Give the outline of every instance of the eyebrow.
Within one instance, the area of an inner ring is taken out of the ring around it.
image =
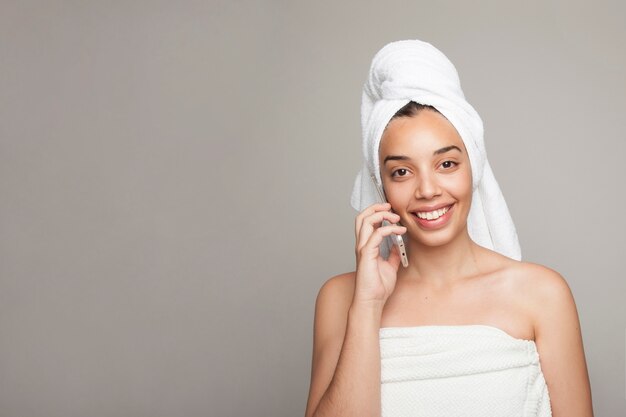
[[[451,146],[447,146],[442,148],[435,151],[434,150],[433,156],[434,156],[448,152],[452,150],[456,150],[462,153],[462,151],[458,146],[452,145]],[[383,166],[387,161],[392,160],[411,160],[411,158],[407,156],[403,155],[389,155],[384,159]]]

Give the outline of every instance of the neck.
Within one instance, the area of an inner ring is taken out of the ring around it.
[[[466,230],[458,235],[451,241],[442,245],[430,246],[410,238],[407,243],[407,250],[409,265],[406,269],[401,266],[398,272],[398,281],[406,281],[417,282],[438,288],[448,287],[458,283],[468,277],[473,276],[479,273],[478,258],[480,246],[473,242]]]

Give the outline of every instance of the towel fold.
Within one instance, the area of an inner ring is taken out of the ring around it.
[[[477,112],[465,99],[455,67],[443,53],[429,43],[418,40],[405,40],[388,43],[373,58],[366,83],[363,88],[361,114],[363,165],[356,177],[350,201],[353,208],[359,212],[378,201],[375,187],[370,176],[370,172],[375,175],[377,183],[382,186],[379,168],[378,150],[382,134],[388,122],[398,110],[411,101],[433,106],[451,122],[461,137],[467,150],[472,171],[472,202],[467,221],[469,237],[478,244],[514,259],[521,260],[521,252],[515,227],[504,198],[487,159],[483,135],[483,123]],[[386,258],[390,249],[386,240],[381,247],[381,255]]]
[[[534,341],[514,338],[498,328],[484,325],[461,325],[457,326],[428,326],[380,328],[381,367],[381,403],[382,417],[419,416],[508,417],[551,417],[550,397],[540,365],[538,352]]]

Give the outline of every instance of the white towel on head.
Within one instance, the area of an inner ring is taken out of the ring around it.
[[[373,58],[368,77],[363,89],[361,110],[363,166],[356,177],[351,197],[351,206],[359,212],[378,201],[376,190],[369,175],[374,174],[378,183],[382,186],[379,168],[378,150],[383,131],[391,118],[398,110],[411,101],[433,106],[450,121],[461,137],[467,150],[471,166],[473,187],[472,202],[467,220],[468,232],[472,240],[480,245],[517,260],[521,260],[521,252],[515,227],[502,193],[492,171],[487,158],[483,135],[483,123],[475,109],[466,101],[460,85],[460,80],[455,67],[445,55],[431,44],[420,40],[405,40],[388,43]],[[386,241],[381,247],[381,255],[386,258],[390,249]]]

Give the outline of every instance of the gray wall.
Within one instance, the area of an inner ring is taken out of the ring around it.
[[[517,226],[524,259],[556,269],[567,279],[574,293],[580,315],[597,417],[625,415],[626,282],[618,257],[625,258],[624,177],[626,110],[624,2],[538,1],[467,1],[314,1],[177,1],[1,1],[0,25],[0,416],[303,416],[309,385],[314,304],[319,287],[330,276],[354,269],[354,212],[348,200],[360,161],[360,93],[371,58],[388,41],[415,37],[434,44],[456,64],[467,97],[484,119],[488,156]]]

